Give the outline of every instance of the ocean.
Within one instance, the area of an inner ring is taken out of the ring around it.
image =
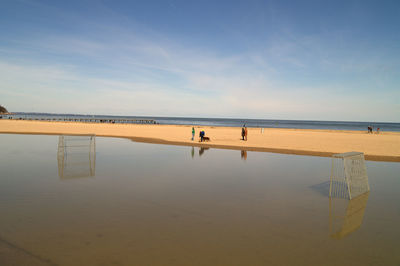
[[[382,131],[389,131],[400,132],[400,123],[378,122],[337,121],[324,121],[302,120],[289,120],[267,119],[248,119],[242,118],[238,119],[228,118],[203,118],[181,117],[164,117],[142,116],[121,116],[99,115],[87,115],[65,114],[33,113],[15,113],[11,115],[3,115],[3,119],[9,119],[7,118],[18,119],[45,120],[83,119],[112,120],[124,119],[131,120],[153,120],[158,124],[187,125],[214,126],[241,127],[245,124],[247,127],[270,128],[281,128],[304,129],[318,129],[341,130],[348,130],[367,131],[367,126],[372,126],[375,131],[378,127]],[[135,122],[127,122],[131,124]]]

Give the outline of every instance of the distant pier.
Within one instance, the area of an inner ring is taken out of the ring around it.
[[[16,116],[4,115],[0,115],[0,119],[24,120],[41,121],[49,121],[68,122],[72,122],[95,123],[101,123],[124,124],[158,124],[157,121],[150,119],[140,119],[112,118],[114,119],[106,118],[78,118],[64,117],[46,118],[30,117]]]

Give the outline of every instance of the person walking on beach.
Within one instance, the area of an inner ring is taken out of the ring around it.
[[[200,142],[204,142],[203,141],[205,134],[204,130],[200,131],[200,135],[199,133],[200,138]]]
[[[195,130],[193,126],[192,128],[192,139],[191,139],[193,142],[195,134]]]
[[[247,137],[248,133],[247,127],[245,127],[245,141],[247,141]]]
[[[242,127],[241,136],[242,136],[242,140],[244,140],[245,136],[245,129],[246,128]]]

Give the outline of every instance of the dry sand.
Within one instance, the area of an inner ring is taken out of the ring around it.
[[[0,133],[37,134],[70,134],[74,135],[91,134],[108,137],[121,137],[143,142],[178,145],[199,146],[254,151],[260,151],[292,154],[322,156],[329,156],[333,154],[354,151],[364,152],[366,160],[387,161],[400,162],[400,132],[382,132],[378,134],[367,134],[367,132],[353,131],[325,130],[287,129],[265,129],[263,134],[259,128],[248,128],[248,141],[241,141],[241,128],[227,127],[221,127],[195,126],[196,133],[195,141],[191,141],[191,126],[169,125],[106,124],[94,123],[66,122],[26,121],[8,120],[0,120]],[[200,144],[198,135],[200,130],[205,130],[207,135],[212,141]]]

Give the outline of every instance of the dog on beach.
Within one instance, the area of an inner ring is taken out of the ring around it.
[[[210,141],[210,138],[205,136],[203,138],[204,141]]]

